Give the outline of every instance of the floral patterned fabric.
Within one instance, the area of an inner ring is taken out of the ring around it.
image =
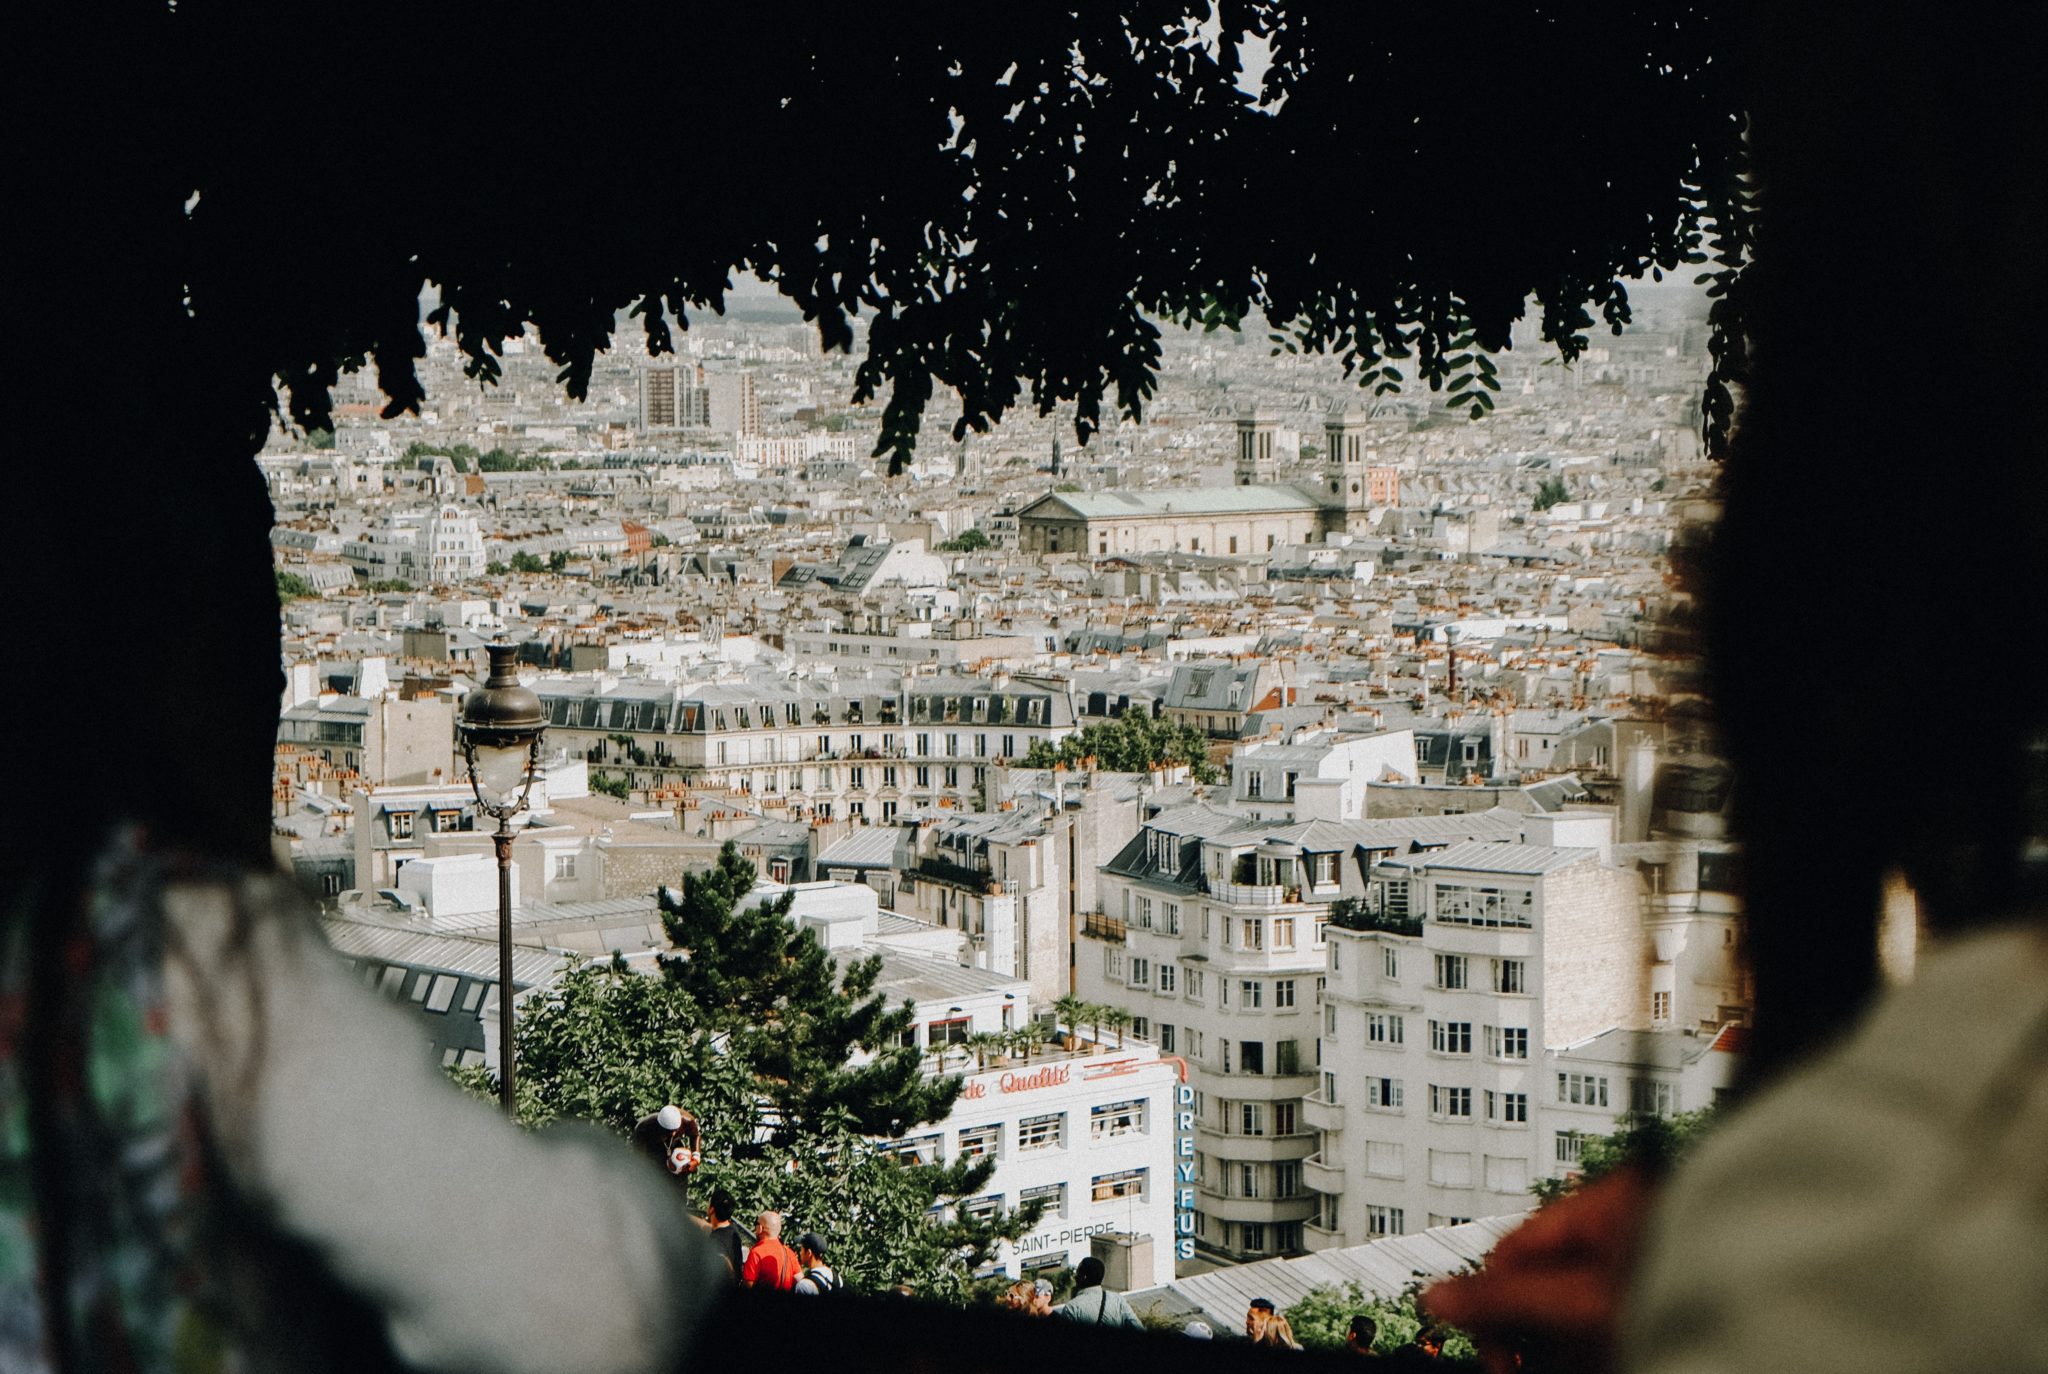
[[[75,1351],[88,1367],[202,1372],[223,1367],[223,1343],[195,1300],[202,1280],[194,1265],[203,1180],[189,1067],[168,1036],[164,997],[163,865],[131,831],[118,837],[98,861],[62,960],[71,993],[56,1038],[53,1137],[67,1166],[64,1218],[71,1259],[61,1310]],[[49,1359],[33,1197],[22,1043],[27,1013],[28,920],[13,919],[0,961],[0,1374],[47,1368]]]

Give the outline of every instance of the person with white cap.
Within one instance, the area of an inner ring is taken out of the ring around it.
[[[674,1104],[667,1104],[637,1123],[632,1133],[633,1146],[661,1166],[676,1179],[682,1194],[683,1205],[687,1208],[690,1179],[701,1162],[701,1130],[694,1115]]]

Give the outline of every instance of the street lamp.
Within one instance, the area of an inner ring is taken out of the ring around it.
[[[474,795],[481,810],[499,822],[494,837],[499,876],[499,1044],[501,1102],[508,1115],[514,1114],[513,989],[511,922],[511,817],[526,808],[546,722],[537,696],[518,681],[515,645],[489,644],[490,673],[485,685],[471,692],[463,705],[460,738]]]

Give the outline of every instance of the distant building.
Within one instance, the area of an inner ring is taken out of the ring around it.
[[[640,372],[640,424],[642,429],[655,431],[710,427],[710,394],[703,383],[701,369],[690,363],[649,364]]]
[[[1019,511],[1020,544],[1025,553],[1100,556],[1149,552],[1182,552],[1222,556],[1266,554],[1284,545],[1307,543],[1336,533],[1365,534],[1374,502],[1367,484],[1371,457],[1362,418],[1344,411],[1326,421],[1325,471],[1320,485],[1304,487],[1278,483],[1278,422],[1270,413],[1258,411],[1239,419],[1234,486],[1083,493],[1051,492]]]
[[[708,422],[712,429],[743,437],[760,436],[762,428],[760,403],[753,374],[749,371],[707,373],[705,382],[708,392]]]

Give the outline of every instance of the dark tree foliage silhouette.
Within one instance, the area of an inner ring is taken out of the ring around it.
[[[150,124],[138,132],[157,169],[139,228],[164,247],[155,289],[190,305],[197,329],[228,354],[256,427],[278,381],[287,415],[305,430],[327,426],[337,370],[373,365],[391,415],[420,407],[421,284],[436,290],[429,325],[452,334],[479,382],[498,378],[501,341],[534,326],[570,395],[581,397],[621,310],[637,316],[648,350],[666,353],[694,311],[723,309],[735,273],[758,272],[805,310],[828,347],[852,346],[854,316],[868,324],[855,401],[884,400],[878,451],[901,465],[939,388],[956,394],[955,435],[985,429],[1014,406],[1072,404],[1084,440],[1114,413],[1137,418],[1156,386],[1160,320],[1232,329],[1263,315],[1279,348],[1333,352],[1374,393],[1421,380],[1476,416],[1492,405],[1492,361],[1533,299],[1544,338],[1570,359],[1594,327],[1628,320],[1625,279],[1701,268],[1715,277],[1714,372],[1705,401],[1710,438],[1723,436],[1743,358],[1739,284],[1752,232],[1734,45],[1719,9],[1604,4],[1500,9],[1451,31],[1435,11],[1273,1],[1139,0],[1120,6],[920,9],[916,23],[887,23],[857,6],[599,6],[566,25],[554,12],[370,6],[320,38],[320,60],[282,51],[273,17],[240,5],[192,0],[137,22]],[[726,166],[786,169],[727,189],[694,183],[609,143],[625,99],[656,107],[688,87],[690,141]],[[346,196],[305,195],[320,159],[361,142],[366,123],[390,132],[366,148],[389,176]],[[1598,93],[1599,111],[1515,119],[1509,102],[1561,103],[1573,72]],[[627,52],[697,55],[686,81],[618,65]],[[397,33],[411,52],[461,54],[459,76],[427,78],[389,49]],[[619,193],[596,195],[574,169],[617,157]],[[1256,96],[1240,89],[1246,43],[1273,53]],[[415,165],[440,128],[462,151]]]

